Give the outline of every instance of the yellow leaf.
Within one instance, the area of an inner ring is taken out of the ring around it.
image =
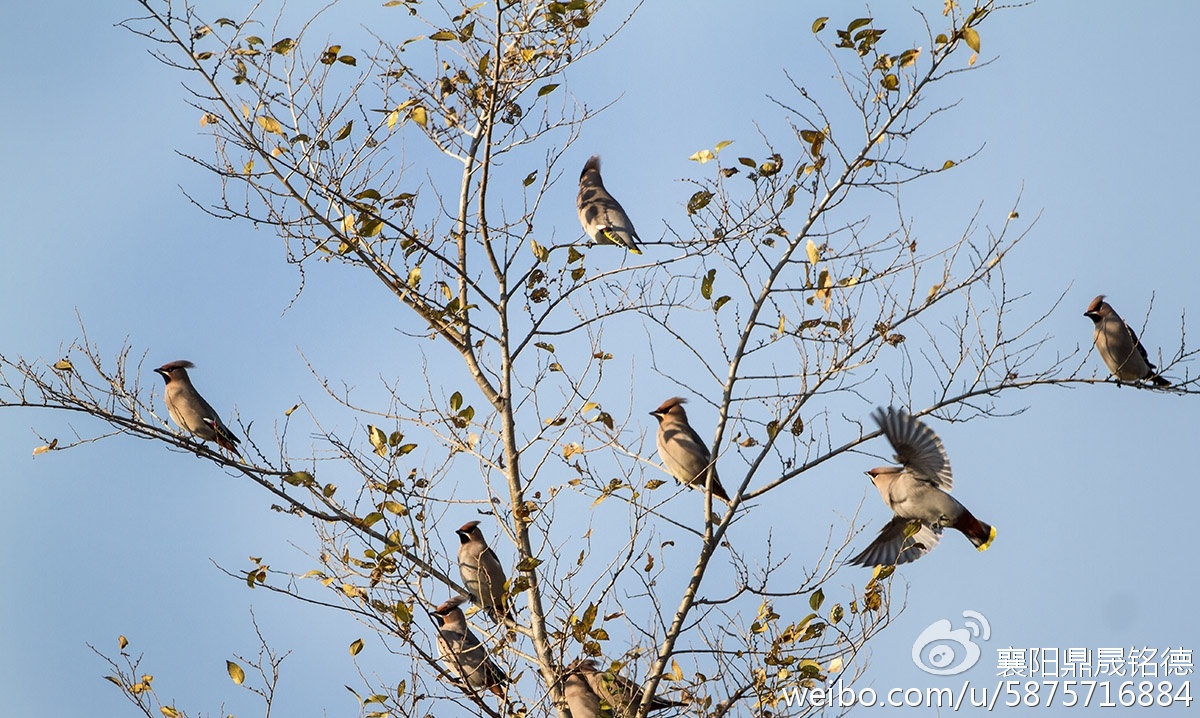
[[[58,439],[53,439],[50,444],[37,447],[33,451],[33,455],[36,456],[40,454],[48,452],[55,449],[58,443]]]
[[[932,301],[943,287],[943,283],[938,283],[932,286],[927,297],[926,302]]]
[[[781,335],[785,332],[786,324],[786,316],[781,314],[779,320],[777,331]]]
[[[842,657],[838,656],[831,661],[828,665],[827,669],[829,673],[835,673],[840,672],[843,666],[844,662]]]
[[[588,402],[580,409],[581,413],[585,413],[585,412],[599,408],[599,404],[595,402]]]
[[[259,125],[268,133],[277,134],[282,136],[284,133],[281,124],[273,118],[268,116],[260,116],[256,118]]]
[[[360,637],[351,643],[349,648],[351,656],[356,656],[362,651],[364,646],[363,641]]]
[[[417,106],[412,109],[410,116],[413,120],[415,122],[422,127],[426,127],[428,121],[427,112],[424,107]]]
[[[369,438],[370,442],[374,448],[376,454],[383,458],[387,457],[387,435],[379,428],[372,425],[368,425]]]
[[[684,675],[682,670],[678,663],[675,659],[672,659],[672,667],[671,678],[676,681],[684,681]]]
[[[714,153],[711,150],[705,149],[692,154],[688,159],[692,161],[696,161],[702,164],[715,159]]]
[[[818,17],[813,23],[811,27],[813,33],[815,34],[821,31],[826,25],[828,21],[829,17]]]
[[[119,648],[123,650],[123,649],[127,647],[129,643],[127,639],[124,635],[119,635],[118,640]]]
[[[733,144],[733,141],[721,141],[716,144],[714,151],[718,154],[723,148]]]
[[[967,27],[962,30],[962,36],[965,43],[977,54],[980,50],[980,37],[978,33],[974,28]]]
[[[399,119],[399,114],[397,111],[393,111],[388,114],[386,122],[389,130],[395,129],[394,128]]]
[[[968,66],[973,66],[977,60],[978,59],[978,55],[977,53],[973,53],[969,59],[968,62]]]
[[[806,245],[806,251],[809,263],[815,266],[818,262],[820,257],[819,249],[811,239],[808,239]]]
[[[243,174],[249,175],[253,170],[254,165],[254,161],[255,160],[251,159],[246,162],[243,168]]]
[[[536,259],[540,262],[547,262],[549,255],[549,251],[535,240],[531,239],[531,247]]]
[[[244,682],[245,676],[244,671],[237,663],[227,660],[227,671],[231,679],[235,684],[242,685]]]
[[[285,412],[285,417],[289,416],[293,413],[300,407],[299,402],[287,410]]]
[[[160,712],[167,718],[181,718],[181,713],[171,706],[160,706]]]
[[[957,164],[952,160],[946,160],[941,169],[944,171],[953,167]]]
[[[419,264],[410,270],[407,280],[407,284],[411,287],[415,288],[419,286],[421,277],[421,268]]]

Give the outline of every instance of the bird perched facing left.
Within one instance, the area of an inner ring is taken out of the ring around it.
[[[465,596],[457,596],[446,601],[435,609],[431,614],[439,623],[437,642],[440,657],[446,664],[448,672],[456,677],[458,685],[473,692],[488,689],[498,696],[503,698],[504,687],[509,681],[507,675],[488,655],[483,645],[468,626],[460,605],[467,600]]]
[[[460,573],[473,601],[486,609],[490,616],[499,623],[502,615],[510,619],[513,617],[507,606],[505,587],[505,572],[496,554],[488,545],[479,526],[480,521],[470,521],[456,530],[460,543],[458,558]]]
[[[1171,386],[1171,382],[1156,373],[1156,366],[1149,361],[1148,353],[1134,332],[1106,301],[1104,295],[1099,295],[1089,305],[1084,315],[1094,321],[1094,342],[1098,352],[1110,371],[1119,381],[1131,383],[1148,380],[1161,387]]]
[[[659,425],[656,440],[658,452],[670,473],[680,482],[692,488],[704,489],[711,470],[713,495],[727,502],[731,500],[719,480],[715,464],[705,443],[689,424],[683,405],[687,400],[680,397],[672,397],[663,402],[658,408],[649,413],[658,419]]]
[[[601,715],[599,708],[607,704],[612,718],[628,718],[634,715],[641,700],[642,687],[612,669],[601,671],[596,661],[592,659],[577,659],[567,669],[564,691],[574,718],[590,718]],[[686,703],[653,696],[649,708],[650,712],[673,707],[683,707]],[[589,714],[586,710],[598,703],[598,712]],[[582,714],[575,714],[575,705],[581,706]],[[573,680],[572,675],[583,679],[582,683]],[[589,689],[594,698],[585,692],[584,687]]]
[[[585,164],[580,177],[577,205],[578,215],[583,229],[593,242],[613,244],[624,247],[634,254],[642,254],[637,244],[638,237],[631,221],[622,207],[605,188],[600,173],[600,156],[592,156]]]
[[[902,409],[890,407],[885,411],[878,408],[872,415],[896,452],[896,459],[902,466],[877,467],[866,472],[895,515],[866,549],[848,562],[864,566],[902,564],[916,560],[933,549],[940,540],[943,527],[958,529],[982,552],[989,547],[996,533],[994,528],[980,521],[950,494],[953,482],[949,461],[941,441],[929,427]],[[917,525],[915,533],[909,528],[915,521]]]
[[[213,408],[197,391],[192,384],[186,369],[195,367],[191,361],[180,360],[165,364],[154,371],[162,376],[165,382],[164,398],[170,417],[182,429],[205,441],[214,441],[221,448],[236,454],[236,446],[240,440],[223,423]]]

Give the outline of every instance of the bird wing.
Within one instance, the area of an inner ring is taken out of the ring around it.
[[[906,537],[905,535],[912,520],[895,515],[883,528],[873,542],[860,553],[847,561],[848,564],[863,566],[890,565],[900,565],[914,561],[931,551],[940,541],[941,531],[923,523],[914,535]]]
[[[585,230],[594,241],[607,242],[623,246],[633,251],[637,250],[636,242],[639,238],[630,219],[622,207],[602,186],[587,185],[581,188],[577,200],[577,207],[581,223]]]
[[[878,408],[873,416],[896,452],[896,459],[917,479],[946,491],[950,490],[953,484],[952,471],[942,442],[933,430],[901,408],[888,407],[886,411]]]
[[[1135,332],[1130,325],[1122,320],[1121,324],[1129,334],[1131,340],[1149,369],[1153,371],[1157,368],[1150,360],[1147,351],[1140,341]]]

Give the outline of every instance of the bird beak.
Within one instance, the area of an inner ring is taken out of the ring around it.
[[[873,480],[873,476],[871,472],[869,471],[865,471],[863,472],[868,478]]]

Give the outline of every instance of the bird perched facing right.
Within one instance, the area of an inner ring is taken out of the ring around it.
[[[480,521],[470,521],[455,531],[461,541],[458,553],[459,568],[464,583],[475,603],[485,608],[494,621],[501,622],[501,615],[511,618],[511,613],[506,607],[505,578],[504,570],[496,554],[488,545],[479,526]]]
[[[634,254],[642,254],[637,245],[638,236],[631,221],[622,207],[604,187],[600,172],[600,156],[592,156],[585,164],[580,177],[577,205],[578,215],[583,229],[593,242],[613,244],[624,247]]]
[[[564,682],[564,693],[574,718],[599,718],[601,705],[606,705],[612,718],[628,718],[634,715],[642,697],[642,687],[611,669],[602,672],[594,659],[578,659],[568,666]],[[649,708],[650,712],[673,707],[683,707],[686,703],[653,696]]]
[[[164,398],[171,419],[182,429],[205,441],[214,441],[220,447],[235,454],[239,439],[223,423],[213,408],[197,391],[192,384],[186,370],[195,366],[191,361],[180,360],[165,364],[154,371],[162,376],[165,382]]]
[[[498,696],[503,697],[503,688],[510,681],[504,671],[488,656],[484,647],[468,626],[460,605],[467,600],[465,596],[456,596],[438,606],[431,614],[439,623],[437,642],[440,657],[446,664],[448,672],[455,676],[459,686],[476,692],[482,689],[488,689]]]
[[[704,490],[708,474],[711,470],[713,495],[728,503],[730,499],[718,478],[715,462],[703,440],[689,425],[683,405],[687,400],[680,397],[672,397],[663,402],[658,408],[649,413],[658,419],[659,425],[656,440],[658,452],[670,473],[680,482],[690,487]]]
[[[995,529],[981,521],[949,494],[953,481],[950,465],[942,442],[930,428],[904,410],[890,407],[885,411],[878,408],[872,415],[896,452],[896,459],[902,466],[879,467],[866,472],[895,515],[866,549],[848,561],[852,564],[865,566],[902,564],[916,560],[933,549],[940,540],[943,527],[958,529],[982,552],[994,541]],[[914,534],[909,527],[914,521],[920,524]]]
[[[1094,321],[1094,342],[1098,352],[1111,373],[1120,381],[1133,383],[1148,380],[1161,387],[1171,386],[1171,382],[1156,373],[1156,367],[1150,361],[1146,350],[1134,332],[1105,300],[1105,295],[1099,295],[1089,305],[1084,315]]]

